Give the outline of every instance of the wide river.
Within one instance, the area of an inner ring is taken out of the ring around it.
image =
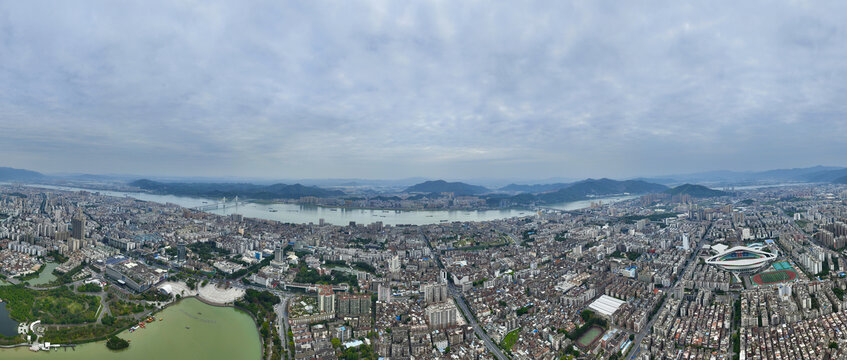
[[[337,225],[346,225],[353,221],[359,224],[369,224],[379,221],[386,225],[397,225],[401,224],[420,225],[458,221],[487,221],[514,217],[534,215],[535,211],[527,209],[506,209],[473,211],[463,210],[377,210],[328,207],[282,203],[273,204],[247,203],[238,207],[237,212],[246,217],[258,218],[298,224],[318,223],[322,218],[327,223]],[[141,200],[162,203],[171,203],[190,208],[215,203],[215,200],[201,198],[154,194],[139,192],[127,192],[86,189],[62,186],[40,185],[30,185],[36,187],[72,191],[81,191],[98,192],[103,195],[122,197],[130,197]],[[634,198],[634,196],[617,196],[549,205],[544,207],[561,210],[576,210],[589,207],[591,203],[601,201],[605,204]],[[228,215],[235,212],[235,208],[209,210],[208,212],[220,215]]]
[[[151,323],[144,329],[140,329],[132,333],[125,331],[118,336],[131,341],[128,349],[118,352],[107,349],[104,342],[99,342],[80,345],[74,350],[55,350],[48,352],[32,352],[26,347],[11,349],[0,349],[0,359],[93,360],[91,359],[140,360],[188,359],[218,360],[243,359],[259,359],[261,355],[261,346],[258,332],[250,316],[231,307],[214,307],[191,298],[169,307],[155,316],[164,320]]]

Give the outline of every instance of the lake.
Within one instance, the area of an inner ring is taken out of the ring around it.
[[[57,279],[56,275],[53,274],[53,270],[54,270],[60,265],[57,263],[46,263],[43,271],[41,271],[38,277],[34,279],[28,280],[27,281],[31,285],[40,285],[49,283]]]
[[[126,330],[118,336],[130,341],[130,348],[117,352],[106,349],[104,341],[77,346],[75,350],[65,349],[34,353],[24,347],[12,349],[0,349],[0,358],[7,359],[89,360],[96,359],[135,360],[193,359],[216,360],[243,359],[259,359],[261,355],[260,339],[253,320],[249,315],[230,307],[214,307],[191,298],[169,307],[155,316],[164,320],[148,324],[146,328],[130,333]]]
[[[357,209],[281,203],[272,204],[248,203],[238,207],[238,213],[246,217],[274,220],[286,223],[306,224],[311,223],[318,224],[321,218],[327,223],[337,225],[347,225],[352,221],[358,224],[369,224],[379,221],[386,225],[397,225],[401,224],[422,225],[458,221],[488,221],[514,217],[535,215],[535,211],[526,209],[466,210],[381,210]],[[162,203],[171,203],[190,208],[215,203],[216,200],[200,198],[169,195],[162,195],[139,192],[103,191],[61,186],[41,185],[28,185],[34,187],[71,191],[79,191],[98,192],[103,195],[121,197],[130,197],[140,200]],[[592,201],[613,202],[634,198],[636,196],[614,196],[616,197],[601,198],[550,205],[546,208],[562,210],[575,210],[589,207]],[[208,210],[209,214],[228,215],[235,212],[234,208]]]
[[[0,334],[8,337],[12,337],[17,335],[17,329],[18,323],[11,319],[5,302],[0,302]],[[0,285],[4,285],[1,282]]]

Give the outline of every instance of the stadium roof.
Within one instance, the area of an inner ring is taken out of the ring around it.
[[[605,316],[609,317],[616,312],[625,301],[614,298],[606,295],[602,295],[602,296],[590,304],[589,308]]]
[[[726,270],[734,270],[743,271],[752,270],[760,267],[777,258],[777,254],[760,250],[760,249],[743,246],[735,246],[706,259],[707,264],[718,266]]]

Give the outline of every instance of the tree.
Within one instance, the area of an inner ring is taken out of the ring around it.
[[[262,337],[266,337],[269,335],[270,331],[270,327],[268,321],[264,321],[261,327],[260,332],[262,336]]]
[[[583,320],[583,321],[587,322],[593,317],[594,313],[593,311],[586,309],[580,313],[580,315]]]
[[[121,350],[126,348],[130,345],[129,344],[126,340],[119,338],[116,336],[111,336],[107,341],[106,346],[111,350]]]
[[[332,338],[331,341],[332,346],[337,349],[341,347],[341,343],[340,339],[336,338]]]

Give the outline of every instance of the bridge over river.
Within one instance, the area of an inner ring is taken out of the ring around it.
[[[218,210],[232,208],[236,208],[240,205],[242,206],[247,204],[248,202],[244,201],[240,201],[236,196],[235,200],[227,201],[227,199],[225,198],[218,202],[196,206],[189,209],[197,211],[203,211]]]

